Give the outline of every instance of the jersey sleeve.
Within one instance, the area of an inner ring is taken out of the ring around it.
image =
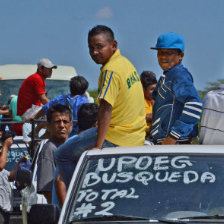
[[[173,87],[173,90],[177,101],[180,103],[184,104],[184,106],[181,115],[175,122],[171,130],[170,134],[173,138],[177,139],[189,137],[196,125],[198,124],[202,110],[202,103],[198,93],[193,84],[193,81],[191,75],[187,73],[177,73],[175,79]]]
[[[120,80],[118,76],[115,72],[109,70],[105,70],[101,75],[101,78],[100,76],[101,81],[99,84],[99,94],[97,100],[98,104],[102,98],[104,100],[108,103],[113,107],[120,89]]]

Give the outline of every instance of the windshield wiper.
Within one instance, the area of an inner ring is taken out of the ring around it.
[[[221,215],[217,214],[215,215],[211,215],[205,216],[207,215],[203,216],[191,216],[178,218],[179,220],[188,219],[192,220],[205,219],[203,220],[210,219],[224,219],[224,215]]]
[[[72,223],[74,221],[82,222],[89,221],[114,221],[112,220],[121,221],[138,220],[141,221],[139,220],[146,221],[150,221],[150,219],[142,217],[127,216],[123,215],[109,215],[107,216],[101,216],[85,218],[81,219],[77,219],[74,217],[70,223]]]
[[[184,220],[178,219],[180,218],[173,219],[169,219],[163,218],[165,219],[158,219],[159,222],[166,223],[181,224],[182,224],[189,223]]]
[[[183,224],[185,223],[184,221],[175,219],[176,220],[162,219],[152,219],[141,217],[128,216],[122,215],[111,215],[109,216],[104,216],[92,217],[80,219],[73,218],[71,222],[69,223],[75,222],[73,221],[79,222],[96,221],[139,221],[139,224],[141,220],[142,221],[150,223],[162,222],[165,223],[175,223],[173,224],[179,223]]]

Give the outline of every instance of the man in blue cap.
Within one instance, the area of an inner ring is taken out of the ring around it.
[[[198,93],[193,84],[193,80],[192,76],[186,68],[181,63],[184,56],[184,41],[183,37],[175,33],[165,33],[160,35],[157,41],[156,47],[150,48],[157,50],[157,54],[159,65],[163,70],[163,74],[160,78],[156,87],[152,95],[155,101],[153,109],[153,119],[150,133],[152,140],[155,144],[190,144],[192,138],[198,135],[198,123],[200,119],[200,115],[202,110],[202,104]]]

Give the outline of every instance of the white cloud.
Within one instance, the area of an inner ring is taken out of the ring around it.
[[[97,19],[109,19],[113,18],[114,15],[112,9],[110,7],[106,6],[106,7],[100,9],[96,12],[95,17]]]

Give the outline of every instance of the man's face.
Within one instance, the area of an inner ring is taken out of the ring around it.
[[[106,64],[109,60],[110,58],[116,50],[117,48],[117,43],[114,39],[114,41],[109,41],[106,34],[99,34],[89,38],[89,51],[90,55],[96,64],[102,64],[102,65]]]
[[[42,77],[46,79],[46,78],[50,78],[52,74],[52,68],[41,67],[40,69]]]
[[[151,84],[153,85],[149,85],[147,88],[143,88],[144,92],[144,98],[148,100],[152,100],[152,96],[151,95],[156,86],[156,84]]]
[[[62,142],[62,143],[66,141],[68,137],[68,135],[71,129],[72,125],[72,123],[70,119],[69,114],[65,113],[62,113],[56,112],[54,113],[53,114],[52,119],[50,123],[48,123],[48,128],[50,132],[51,138],[57,142]]]
[[[179,53],[178,50],[172,49],[158,49],[157,55],[159,64],[164,71],[166,71],[172,68],[176,65],[180,63],[184,55],[184,53],[183,52]]]

